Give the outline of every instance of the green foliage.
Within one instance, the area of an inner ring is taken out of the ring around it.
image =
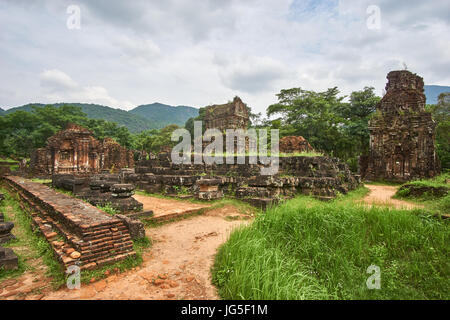
[[[165,127],[159,130],[151,130],[142,132],[134,136],[133,140],[134,140],[133,148],[137,150],[151,152],[156,153],[160,152],[161,148],[165,146],[169,146],[172,147],[178,143],[171,141],[171,136],[173,131],[179,128],[177,125],[172,124]]]
[[[277,95],[279,102],[268,107],[267,112],[268,117],[278,114],[283,117],[270,121],[271,128],[280,129],[280,136],[299,135],[305,137],[314,148],[330,155],[339,157],[348,161],[354,171],[356,169],[358,156],[367,153],[369,148],[369,140],[368,121],[380,98],[375,96],[373,87],[366,87],[361,91],[352,92],[349,103],[342,102],[345,97],[339,97],[339,90],[335,87],[323,92],[306,91],[300,88],[284,89]]]
[[[75,123],[83,126],[91,130],[97,139],[102,139],[106,137],[111,137],[127,148],[132,145],[132,136],[126,127],[121,127],[114,123],[103,120],[90,119],[83,113],[79,107],[65,105],[58,107],[48,105],[43,107],[31,107],[31,112],[20,110],[0,117],[0,155],[18,158],[26,158],[30,156],[32,150],[45,146],[46,142],[48,138],[64,128],[69,123]]]
[[[97,208],[111,215],[115,215],[120,213],[120,211],[115,208],[110,204],[112,203],[108,203],[103,206],[98,205]]]
[[[450,192],[445,196],[436,196],[436,194],[430,191],[425,193],[418,197],[411,194],[410,188],[404,187],[399,188],[394,197],[397,198],[404,198],[410,201],[416,202],[426,206],[429,212],[436,214],[446,214],[450,213]],[[450,172],[446,172],[431,179],[424,179],[416,180],[406,183],[405,185],[421,187],[436,188],[447,188],[449,191]]]
[[[438,103],[435,105],[427,105],[427,109],[431,112],[434,119],[436,123],[436,152],[441,162],[442,169],[450,169],[450,92],[445,93],[441,93],[438,98]]]
[[[0,207],[0,211],[4,212],[6,216],[11,211],[14,212],[15,233],[20,232],[20,236],[15,240],[3,245],[3,246],[12,248],[18,256],[19,262],[19,269],[10,271],[0,270],[0,279],[14,277],[18,276],[27,270],[32,270],[35,268],[26,262],[32,256],[24,255],[23,250],[17,250],[14,248],[26,246],[34,252],[32,258],[41,257],[44,263],[47,267],[46,274],[52,278],[52,286],[57,287],[64,283],[64,274],[61,266],[56,259],[50,246],[50,245],[41,233],[32,229],[32,224],[31,215],[21,209],[18,202],[6,189],[0,188],[0,192],[6,195],[6,199],[2,203]],[[11,217],[5,216],[7,220],[11,221]]]
[[[450,176],[450,172],[445,172],[433,178],[429,179],[420,179],[409,182],[406,184],[410,184],[420,186],[442,187],[447,187],[449,186]]]
[[[128,112],[139,116],[157,124],[157,126],[153,127],[158,129],[171,124],[175,124],[179,126],[183,126],[187,120],[192,117],[197,117],[199,110],[195,108],[186,106],[179,106],[175,107],[159,103],[154,103],[152,104],[139,106]]]
[[[154,129],[159,129],[169,124],[173,123],[181,125],[190,117],[198,113],[197,109],[190,107],[174,107],[160,104],[156,104],[144,106],[140,106],[130,111],[123,110],[95,104],[71,103],[58,103],[50,105],[57,108],[67,105],[81,108],[81,111],[86,114],[89,119],[102,119],[109,122],[114,122],[121,126],[125,126],[130,132],[134,133]],[[3,112],[0,111],[0,116],[4,114],[9,114],[18,111],[32,112],[33,107],[45,107],[45,104],[28,104],[23,106],[11,108]],[[152,108],[153,105],[158,105],[159,107]]]
[[[368,208],[356,205],[345,196],[328,204],[302,196],[268,210],[265,214],[258,215],[252,224],[234,231],[227,242],[219,250],[213,270],[213,281],[218,287],[220,296],[225,299],[448,299],[450,295],[450,267],[448,242],[450,238],[448,222],[434,218],[420,211],[392,210],[385,208]],[[367,269],[372,264],[381,268],[381,290],[369,290],[365,284],[369,276]]]

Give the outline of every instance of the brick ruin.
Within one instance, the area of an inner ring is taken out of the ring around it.
[[[117,170],[121,168],[132,168],[134,165],[133,153],[120,145],[111,138],[107,138],[101,141],[96,140],[93,136],[92,132],[87,129],[75,124],[68,124],[65,130],[60,131],[48,139],[46,147],[35,150],[31,155],[30,164],[30,168],[33,174],[38,175],[50,175],[58,173],[74,173],[78,174],[97,173],[103,170]]]
[[[215,128],[224,131],[227,129],[247,129],[249,122],[249,115],[248,110],[246,106],[239,97],[235,97],[232,102],[226,104],[218,105],[214,105],[205,107],[204,123],[205,129],[210,129]]]
[[[103,174],[87,175],[83,176],[71,174],[56,174],[52,176],[52,187],[70,191],[75,196],[88,202],[93,205],[102,207],[109,206],[122,213],[126,214],[135,212],[139,212],[143,210],[143,204],[133,198],[135,186],[131,184],[123,184],[119,174],[101,173]],[[131,169],[122,169],[124,172]]]
[[[50,244],[55,255],[66,269],[72,265],[78,265],[82,270],[93,269],[128,258],[133,258],[137,255],[133,248],[132,236],[130,230],[135,229],[137,225],[127,226],[128,221],[117,216],[112,216],[81,200],[59,193],[44,185],[17,176],[8,176],[4,179],[9,190],[19,198],[21,208],[30,214],[34,228],[41,231]]]
[[[279,140],[279,151],[282,153],[296,153],[309,152],[314,151],[314,150],[307,140],[301,136],[285,136]]]
[[[370,152],[368,156],[360,158],[360,169],[362,177],[368,180],[381,179],[396,181],[406,181],[418,178],[427,178],[435,176],[440,173],[440,165],[435,150],[435,123],[432,119],[430,112],[425,111],[424,83],[422,78],[406,70],[390,72],[387,76],[388,82],[386,86],[386,93],[377,106],[377,111],[369,122],[370,138]]]
[[[198,198],[207,200],[220,198],[226,195],[245,201],[263,209],[281,200],[291,198],[299,193],[311,195],[324,200],[335,198],[338,193],[345,193],[356,188],[360,183],[359,177],[352,174],[347,165],[336,158],[295,156],[289,157],[279,157],[279,173],[273,176],[261,175],[261,164],[249,164],[249,157],[245,157],[245,164],[213,164],[175,164],[171,162],[170,155],[160,153],[156,159],[144,160],[137,163],[134,174],[130,169],[121,174],[124,182],[133,184],[143,190],[153,193],[160,193],[171,196],[180,195],[194,195]]]
[[[9,270],[13,270],[18,268],[18,258],[12,249],[8,248],[4,248],[0,246],[0,269]],[[0,212],[0,245],[8,242],[11,240],[16,239],[14,235],[12,235],[11,231],[14,226],[13,222],[4,222],[4,216],[2,212]],[[4,195],[0,193],[0,204],[5,199]]]

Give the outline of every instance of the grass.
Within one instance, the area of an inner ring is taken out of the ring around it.
[[[34,182],[40,183],[43,184],[47,184],[52,183],[52,179],[46,179],[36,178],[32,178],[31,181]]]
[[[13,278],[19,276],[26,271],[36,269],[27,262],[31,259],[42,258],[43,262],[47,267],[46,275],[52,278],[52,284],[56,287],[64,283],[64,275],[62,267],[58,262],[54,256],[49,243],[39,231],[33,231],[31,216],[20,208],[19,204],[4,188],[0,188],[0,192],[5,194],[5,199],[1,204],[0,209],[5,215],[5,220],[14,222],[15,226],[11,232],[18,238],[2,246],[8,247],[14,250],[19,260],[19,268],[16,270],[0,270],[0,279]]]
[[[12,241],[2,246],[13,248],[19,259],[19,268],[16,270],[4,270],[0,269],[0,280],[18,277],[26,271],[36,269],[27,262],[30,258],[36,258],[41,257],[47,268],[46,276],[51,277],[51,284],[55,290],[66,283],[68,275],[65,274],[63,268],[54,255],[49,243],[39,231],[33,231],[31,216],[20,208],[19,203],[6,189],[0,187],[0,192],[4,194],[6,198],[0,206],[0,211],[4,212],[6,221],[13,221],[15,225],[13,232],[18,239]],[[87,283],[93,278],[98,280],[106,277],[105,271],[117,271],[122,272],[137,267],[143,263],[142,252],[151,246],[151,241],[147,237],[133,241],[133,246],[136,253],[136,257],[126,259],[112,264],[106,265],[99,269],[82,271],[81,274],[81,283]]]
[[[14,163],[14,164],[19,162],[19,161],[9,158],[0,158],[0,162]]]
[[[171,200],[178,201],[182,204],[182,203],[187,201],[191,203],[198,204],[209,204],[212,206],[206,209],[210,210],[211,209],[221,208],[227,205],[231,205],[236,207],[241,213],[247,214],[254,214],[257,210],[256,208],[245,202],[234,198],[225,196],[225,197],[221,199],[208,201],[200,200],[194,198],[190,198],[182,199],[172,196],[168,196],[161,194],[154,193],[150,193],[146,191],[140,190],[135,190],[135,194],[139,195]]]
[[[426,191],[421,197],[413,197],[410,193],[410,189],[406,187],[401,190],[398,190],[394,198],[403,199],[424,205],[429,212],[436,214],[450,214],[450,193],[443,197],[436,197]],[[448,181],[450,181],[450,173],[446,172],[434,178],[430,179],[426,179],[416,180],[406,183],[405,185],[411,185],[419,187],[444,188],[450,189]]]
[[[136,257],[131,258],[131,257],[115,263],[113,264],[106,265],[98,269],[82,271],[81,274],[81,283],[88,284],[93,278],[97,281],[107,277],[106,273],[108,271],[111,273],[116,271],[121,272],[132,269],[141,265],[143,261],[142,254],[144,250],[150,248],[152,244],[151,240],[146,237],[141,239],[135,240],[133,242],[133,247],[136,252]]]
[[[440,175],[435,177],[431,179],[422,179],[411,181],[406,184],[410,184],[420,186],[427,186],[439,188],[440,187],[449,187],[450,176],[450,172],[445,172]]]
[[[120,214],[120,210],[118,210],[115,208],[109,203],[108,203],[103,206],[98,205],[97,208],[113,216],[117,214]]]
[[[239,228],[232,233],[229,240],[220,248],[213,269],[213,280],[218,288],[220,296],[225,299],[450,299],[449,225],[447,221],[434,218],[420,210],[395,210],[357,205],[353,202],[363,196],[368,190],[359,189],[333,201],[326,203],[303,196],[290,200],[259,215],[251,225]],[[365,285],[369,275],[366,268],[375,264],[381,268],[381,290],[371,290]]]

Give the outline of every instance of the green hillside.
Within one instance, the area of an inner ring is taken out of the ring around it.
[[[130,131],[134,133],[146,130],[164,127],[166,125],[174,123],[174,124],[183,125],[189,118],[198,114],[198,110],[191,107],[173,107],[168,105],[156,104],[159,106],[150,110],[145,106],[140,106],[129,112],[123,110],[95,104],[69,103],[57,103],[52,105],[59,107],[63,105],[70,105],[80,107],[84,113],[86,113],[89,118],[96,119],[103,119],[109,121],[118,123],[120,125],[126,126]],[[12,113],[19,110],[26,111],[31,111],[33,106],[41,107],[45,106],[39,102],[11,108],[5,111],[0,111],[0,115]],[[141,116],[139,112],[132,112],[137,109],[143,111]]]
[[[0,115],[2,115],[5,111],[1,108],[0,109]]]
[[[184,106],[176,106],[176,107],[159,103],[152,103],[154,104],[142,105],[137,107],[129,112],[131,113],[143,117],[151,121],[156,121],[161,124],[162,127],[169,124],[175,124],[183,126],[189,118],[198,116],[198,109],[192,107]]]

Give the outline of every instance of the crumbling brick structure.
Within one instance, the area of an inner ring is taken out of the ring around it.
[[[301,136],[288,136],[281,138],[279,141],[279,151],[283,153],[297,153],[314,151],[314,150],[307,140]]]
[[[220,105],[214,105],[205,107],[205,112],[204,121],[205,129],[215,128],[223,131],[227,129],[247,129],[249,122],[249,114],[246,106],[239,97],[235,97],[232,102],[226,104]]]
[[[46,147],[35,150],[31,156],[30,165],[31,170],[33,174],[49,175],[59,173],[73,173],[77,174],[90,173],[96,173],[102,170],[117,170],[121,168],[134,167],[134,161],[132,152],[121,146],[111,138],[107,138],[100,142],[94,138],[91,131],[75,124],[68,124],[65,130],[60,131],[48,139]]]
[[[167,155],[159,154],[158,158],[138,162],[134,172],[123,172],[124,183],[131,183],[142,189],[152,193],[161,193],[172,196],[182,193],[194,194],[201,199],[211,199],[229,196],[243,200],[263,209],[276,202],[293,197],[299,193],[311,195],[323,200],[329,200],[335,198],[339,192],[343,194],[358,187],[360,183],[359,176],[352,174],[347,165],[338,159],[321,156],[313,157],[303,156],[279,157],[279,172],[275,175],[261,175],[262,164],[251,164],[249,156],[245,156],[244,163],[238,165],[235,157],[234,164],[227,164],[225,160],[220,164],[176,164],[171,162]]]
[[[50,244],[52,250],[65,269],[72,265],[78,265],[82,270],[99,268],[105,265],[129,258],[135,260],[136,254],[133,248],[131,233],[126,222],[117,217],[109,215],[95,207],[80,200],[57,192],[46,186],[29,180],[14,176],[6,176],[5,182],[10,191],[19,198],[21,208],[31,215],[32,225],[43,234]]]
[[[387,76],[388,82],[386,86],[386,93],[377,106],[377,110],[369,124],[370,136],[370,155],[360,158],[361,175],[366,179],[382,179],[396,181],[405,181],[417,178],[426,178],[436,176],[440,171],[439,161],[435,152],[435,124],[429,112],[425,111],[424,83],[422,78],[408,71],[391,71]]]

